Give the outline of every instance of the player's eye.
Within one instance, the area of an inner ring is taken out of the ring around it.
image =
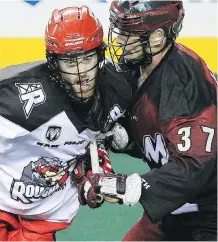
[[[130,35],[130,33],[126,31],[120,30],[117,31],[117,32],[119,35],[128,36]]]
[[[84,57],[85,62],[86,61],[88,61],[92,60],[92,59],[95,54],[90,54]]]
[[[87,60],[91,60],[92,58],[92,56],[87,56],[83,59]]]
[[[65,62],[68,66],[73,66],[77,65],[77,61],[72,59],[68,60]]]

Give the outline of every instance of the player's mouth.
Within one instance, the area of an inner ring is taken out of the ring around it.
[[[126,49],[125,49],[123,54],[126,55],[130,55],[135,53],[135,48],[132,48],[128,50]]]
[[[80,91],[89,91],[91,88],[91,84],[89,82],[91,81],[89,79],[85,79],[81,81],[79,81],[75,84],[80,87],[79,88],[82,90]]]
[[[124,49],[123,47],[123,54],[126,55],[130,55],[135,53],[139,51],[139,49],[137,49],[141,46],[137,43],[138,44],[133,43],[135,44],[131,44],[127,45]]]
[[[125,55],[129,55],[130,52],[126,50],[122,53]]]
[[[125,59],[126,57],[127,59],[130,58],[133,53],[134,55],[134,51],[124,51],[123,55]]]

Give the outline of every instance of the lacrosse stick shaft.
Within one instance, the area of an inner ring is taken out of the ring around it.
[[[91,164],[92,169],[92,173],[99,173],[99,164],[98,153],[98,149],[96,140],[92,141],[90,143],[89,149],[90,148]]]
[[[92,141],[91,140],[89,147],[90,151],[91,161],[92,173],[95,174],[100,172],[99,166],[98,149],[96,140]],[[102,196],[98,194],[98,198],[99,198],[97,202],[101,203],[103,200],[103,196]]]

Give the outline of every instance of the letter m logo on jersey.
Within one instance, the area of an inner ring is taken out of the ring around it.
[[[28,119],[34,107],[44,103],[46,99],[46,95],[45,94],[42,86],[41,83],[24,83],[26,84],[19,83],[15,83],[15,86],[18,88],[19,92],[19,96],[21,103],[25,103],[24,104],[23,108],[26,119]]]
[[[154,138],[149,135],[145,135],[143,138],[143,142],[144,152],[145,157],[151,162],[155,162],[157,164],[163,165],[168,162],[169,154],[165,144],[164,138],[163,137],[160,133],[156,133],[154,137]]]

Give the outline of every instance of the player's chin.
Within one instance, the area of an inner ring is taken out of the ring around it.
[[[131,53],[133,54],[128,54],[124,56],[125,60],[129,61],[134,60],[140,59],[142,56],[141,54],[137,53]]]
[[[92,97],[94,93],[94,89],[91,89],[89,90],[77,93],[77,96],[80,98],[88,98]]]

